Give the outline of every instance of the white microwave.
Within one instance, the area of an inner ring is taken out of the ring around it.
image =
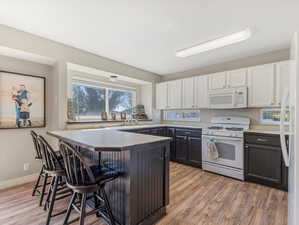
[[[209,106],[210,109],[225,109],[242,108],[246,108],[247,106],[247,87],[240,87],[236,88],[222,89],[215,90],[211,90],[208,92]]]

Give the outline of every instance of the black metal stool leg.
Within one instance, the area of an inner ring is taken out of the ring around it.
[[[43,173],[43,169],[44,171],[43,166],[41,169],[37,180],[32,193],[32,196],[35,196],[35,194],[39,186],[40,180]]]
[[[58,185],[58,182],[59,180],[57,176],[55,176],[53,177],[54,181],[54,186],[51,193],[51,197],[49,209],[47,218],[46,225],[49,225],[52,214],[53,209],[56,196],[57,189]]]
[[[63,223],[63,225],[67,225],[68,223],[69,218],[73,207],[73,205],[76,199],[76,195],[78,195],[74,192],[73,194],[67,210],[65,219]]]
[[[44,197],[47,184],[48,174],[46,173],[44,177],[44,180],[41,194],[40,199],[39,206],[42,206],[43,199]]]
[[[87,193],[83,193],[82,196],[81,204],[80,217],[80,225],[84,225],[84,222],[86,210],[86,203]]]

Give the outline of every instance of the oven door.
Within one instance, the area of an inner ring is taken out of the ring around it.
[[[211,136],[203,135],[202,146],[202,155],[203,161],[230,167],[242,169],[244,168],[243,155],[244,155],[243,146],[243,139],[241,138],[233,138],[225,137]],[[208,154],[208,142],[213,141],[216,145],[219,154],[219,158],[217,159],[211,159]]]

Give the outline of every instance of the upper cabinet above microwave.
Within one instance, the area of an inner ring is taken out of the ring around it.
[[[209,75],[209,88],[210,90],[221,89],[239,87],[248,85],[247,84],[247,68],[243,69],[241,69],[230,71],[212,74]]]
[[[211,74],[209,76],[209,88],[210,90],[221,89],[226,88],[226,72],[219,72],[221,73],[217,73]]]
[[[230,71],[227,72],[227,87],[230,88],[238,87],[242,86],[246,86],[247,84],[247,68],[243,69],[241,69]]]

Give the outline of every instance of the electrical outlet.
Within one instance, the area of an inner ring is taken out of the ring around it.
[[[28,163],[24,163],[24,171],[28,171],[30,167],[30,164]]]

